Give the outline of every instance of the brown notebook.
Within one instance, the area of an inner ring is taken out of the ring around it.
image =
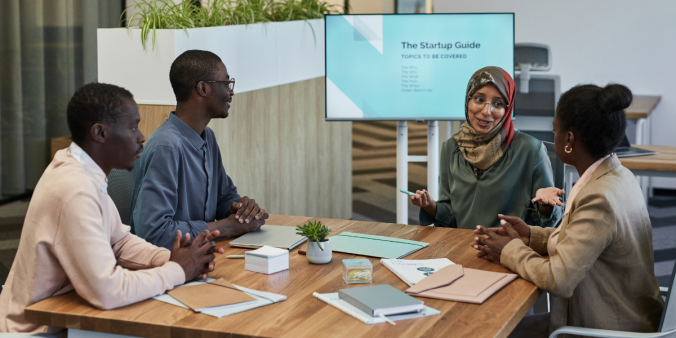
[[[237,288],[229,282],[221,278],[215,281],[202,284],[179,287],[169,291],[167,293],[177,300],[196,312],[200,312],[201,309],[219,306],[229,305],[257,301],[257,300]]]
[[[450,265],[423,279],[407,290],[406,293],[415,296],[447,300],[480,304],[500,289],[517,277],[517,274],[500,273],[464,268],[460,265]]]

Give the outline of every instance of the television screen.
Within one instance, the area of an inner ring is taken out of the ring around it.
[[[514,13],[483,13],[479,14],[404,14],[382,15],[327,15],[325,20],[326,76],[326,120],[464,120],[464,99],[468,81],[475,71],[486,66],[500,66],[514,77]]]

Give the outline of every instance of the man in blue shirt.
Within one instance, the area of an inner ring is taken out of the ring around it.
[[[268,217],[267,213],[248,197],[240,197],[235,186],[223,167],[221,155],[214,133],[207,125],[212,118],[226,118],[232,100],[234,84],[220,58],[209,51],[189,50],[178,56],[171,66],[169,77],[177,102],[176,110],[148,139],[145,150],[138,164],[140,168],[136,175],[134,195],[131,207],[130,227],[137,235],[160,247],[171,248],[176,231],[191,233],[193,239],[204,230],[218,230],[222,237],[234,237],[260,228]]]

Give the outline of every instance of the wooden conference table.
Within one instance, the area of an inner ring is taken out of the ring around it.
[[[506,337],[513,329],[542,293],[534,284],[518,278],[480,305],[422,298],[426,305],[441,311],[441,315],[401,321],[395,326],[386,323],[367,325],[312,296],[312,292],[331,293],[344,288],[364,285],[346,285],[342,279],[342,260],[355,255],[334,252],[332,261],[325,265],[312,265],[295,249],[290,252],[290,270],[268,275],[245,271],[243,259],[226,259],[226,255],[243,253],[246,249],[229,247],[226,241],[220,241],[226,253],[216,258],[216,269],[209,277],[226,279],[240,286],[287,295],[285,301],[219,319],[151,299],[113,310],[105,311],[97,310],[73,292],[44,300],[27,308],[25,312],[26,320],[32,323],[126,335],[149,337],[388,337]],[[505,268],[476,257],[476,251],[469,246],[474,236],[471,230],[436,228],[421,226],[315,218],[320,220],[332,229],[332,236],[344,231],[396,237],[426,242],[431,245],[406,257],[408,259],[424,259],[446,257],[458,264],[471,268],[491,271],[508,272]],[[404,291],[408,286],[380,263],[380,259],[370,258],[374,268],[374,284],[389,284]],[[272,215],[266,224],[293,226],[307,222],[308,217]]]

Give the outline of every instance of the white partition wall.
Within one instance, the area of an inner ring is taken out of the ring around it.
[[[231,77],[236,79],[235,94],[228,119],[214,119],[210,125],[218,141],[225,168],[237,186],[239,194],[253,198],[270,213],[277,214],[347,219],[352,216],[351,122],[325,122],[324,49],[324,20],[310,20],[247,25],[189,29],[184,30],[157,30],[153,47],[152,32],[143,49],[140,29],[98,29],[98,81],[122,86],[130,90],[139,106],[141,117],[141,129],[147,138],[163,123],[176,103],[169,79],[170,66],[177,56],[189,49],[211,50],[222,59]]]
[[[324,60],[324,20],[280,22],[273,23],[201,28],[182,30],[156,30],[154,46],[151,30],[144,49],[141,43],[141,30],[124,28],[98,29],[98,82],[110,83],[124,87],[130,90],[139,104],[176,105],[175,98],[168,79],[170,66],[176,57],[187,50],[194,49],[209,50],[219,55],[228,68],[230,76],[236,78],[236,93],[240,93],[317,78],[325,75]]]

